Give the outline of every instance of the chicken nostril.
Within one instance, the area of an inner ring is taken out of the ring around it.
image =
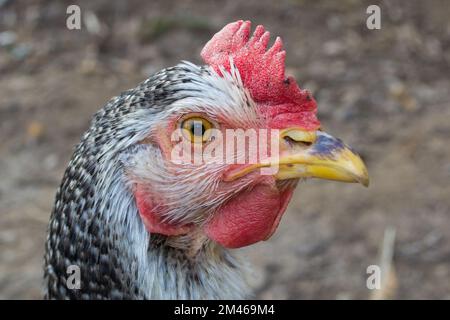
[[[299,141],[295,140],[288,136],[284,136],[283,138],[287,144],[291,147],[295,145],[304,145],[302,146],[308,147],[312,145],[312,142],[308,141]]]
[[[288,145],[292,147],[295,145],[296,146],[310,147],[316,140],[317,136],[315,131],[306,131],[298,129],[293,128],[289,128],[280,133]]]

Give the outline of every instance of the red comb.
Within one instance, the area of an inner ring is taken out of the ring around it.
[[[239,71],[244,85],[250,92],[253,98],[260,106],[262,111],[268,119],[271,128],[285,128],[291,126],[298,126],[308,130],[315,130],[321,125],[316,117],[317,106],[315,101],[306,90],[301,90],[292,77],[285,78],[285,53],[281,39],[277,37],[272,47],[267,50],[270,34],[261,24],[257,26],[252,37],[250,37],[251,25],[250,21],[241,20],[227,25],[206,44],[201,53],[202,59],[220,73],[219,67],[222,66],[230,72],[230,56]]]

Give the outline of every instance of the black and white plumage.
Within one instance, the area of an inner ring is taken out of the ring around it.
[[[250,38],[250,22],[239,21],[228,25],[205,46],[201,54],[208,65],[199,66],[186,62],[160,71],[136,87],[114,98],[96,113],[90,127],[76,148],[63,177],[50,219],[45,257],[46,299],[238,299],[250,297],[243,270],[246,262],[237,260],[227,248],[238,248],[271,238],[300,178],[314,177],[367,184],[368,178],[366,168],[358,155],[339,140],[319,130],[315,102],[307,91],[300,90],[294,80],[284,76],[284,54],[280,38],[266,51],[269,36],[262,26],[258,26]],[[220,133],[229,130],[275,131],[280,134],[270,138],[281,146],[269,164],[279,169],[267,175],[261,172],[268,164],[262,161],[249,165],[236,162],[241,154],[232,147],[231,152],[232,163],[208,161],[199,162],[172,162],[173,151],[178,146],[172,135],[180,128],[186,137],[189,153],[199,154],[219,141],[218,136],[208,135],[207,127]],[[80,268],[81,284],[80,289],[68,289],[68,270],[72,265]],[[201,131],[194,129],[200,124]]]
[[[192,97],[189,90],[180,90],[179,87],[205,75],[211,75],[209,70],[189,64],[183,64],[166,69],[154,75],[134,89],[129,90],[114,98],[95,115],[90,127],[75,150],[58,190],[50,222],[45,257],[45,274],[47,289],[46,298],[104,299],[169,298],[198,299],[205,298],[244,298],[247,292],[236,259],[222,248],[211,242],[204,243],[194,257],[188,254],[190,248],[183,244],[170,244],[170,239],[156,235],[150,236],[141,221],[133,197],[124,180],[125,172],[124,157],[130,157],[144,147],[134,143],[144,139],[148,129],[135,130],[138,126],[131,125],[146,119],[157,118],[156,114],[175,102]],[[81,290],[67,290],[67,268],[72,265],[80,266],[81,275]],[[145,124],[151,126],[151,120]]]

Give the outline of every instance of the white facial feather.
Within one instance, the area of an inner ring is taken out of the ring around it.
[[[143,108],[129,114],[118,124],[120,137],[111,140],[103,146],[102,153],[98,160],[103,174],[97,183],[96,206],[103,215],[108,223],[123,226],[128,236],[121,244],[123,250],[130,250],[137,261],[136,265],[129,266],[138,276],[139,287],[151,298],[243,298],[247,292],[239,270],[225,266],[219,262],[212,260],[199,267],[204,269],[196,288],[183,288],[176,283],[184,280],[182,270],[167,270],[167,262],[161,252],[149,252],[149,241],[151,236],[145,228],[137,209],[133,193],[133,184],[148,185],[149,191],[162,196],[162,203],[158,203],[153,209],[156,214],[161,214],[166,221],[182,223],[203,223],[224,202],[247,187],[249,183],[244,180],[238,180],[233,187],[225,191],[220,188],[221,174],[225,166],[220,164],[186,165],[177,165],[166,159],[156,143],[139,144],[139,142],[155,135],[155,128],[169,122],[175,114],[180,116],[189,113],[202,113],[217,121],[226,117],[228,126],[239,128],[257,127],[261,121],[258,117],[256,105],[243,85],[238,71],[233,64],[230,73],[221,68],[221,76],[210,68],[204,69],[188,62],[183,62],[180,66],[192,71],[190,81],[173,86],[175,97],[181,97],[157,112]],[[164,274],[165,289],[161,283]],[[229,259],[234,259],[227,253]]]

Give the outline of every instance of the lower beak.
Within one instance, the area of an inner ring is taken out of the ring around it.
[[[325,132],[319,131],[314,132],[295,129],[285,129],[280,133],[279,154],[278,160],[270,163],[261,164],[250,166],[238,171],[227,177],[227,180],[233,180],[250,172],[258,168],[267,167],[271,167],[274,175],[276,179],[280,180],[304,178],[317,178],[347,182],[353,182],[360,183],[367,187],[369,184],[369,176],[365,165],[360,156],[348,146],[339,139],[333,137]]]

